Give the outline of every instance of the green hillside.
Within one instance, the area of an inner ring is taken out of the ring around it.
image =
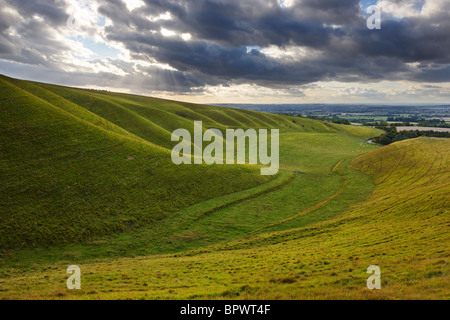
[[[12,248],[78,241],[126,230],[160,219],[179,209],[207,199],[256,186],[268,181],[268,177],[261,176],[258,169],[247,165],[237,166],[196,166],[186,167],[173,165],[168,150],[140,137],[49,91],[43,90],[29,83],[0,78],[0,88],[2,97],[0,101],[0,147],[1,151],[0,164],[1,184],[0,248]],[[157,126],[160,133],[165,131]]]
[[[172,101],[133,95],[64,87],[20,80],[0,76],[0,174],[1,178],[0,213],[0,298],[94,298],[132,298],[136,299],[185,298],[254,298],[258,299],[329,298],[448,298],[448,242],[449,213],[448,209],[450,146],[448,139],[414,139],[382,147],[366,143],[366,139],[381,134],[377,129],[340,125],[309,119]],[[280,129],[280,172],[274,176],[261,176],[259,165],[174,165],[169,155],[175,143],[170,141],[172,130],[183,128],[193,131],[193,121],[203,121],[203,129],[254,128]],[[83,269],[83,290],[75,292],[65,288],[65,267],[78,264]],[[371,292],[365,288],[366,267],[378,264],[382,270],[383,291]]]
[[[214,127],[222,130],[235,127],[250,128],[279,128],[282,135],[293,133],[308,135],[296,138],[307,139],[319,132],[325,139],[346,139],[350,143],[348,151],[354,152],[353,145],[358,139],[346,133],[344,127],[314,120],[285,117],[278,115],[190,104],[138,96],[63,87],[14,79],[1,76],[2,93],[1,108],[2,191],[1,248],[37,247],[43,245],[78,242],[130,230],[164,218],[184,207],[210,199],[248,189],[269,181],[270,177],[262,177],[255,166],[174,166],[168,156],[174,143],[170,141],[171,132],[178,128],[193,129],[193,120],[202,120],[204,128]],[[292,146],[287,146],[281,170],[289,171],[289,162],[305,150],[298,150],[293,154],[289,151]],[[323,186],[321,179],[309,186],[314,191],[320,188],[322,192],[333,192],[335,181],[330,179],[329,186]],[[324,167],[328,167],[341,158],[339,153],[325,160]],[[374,129],[360,128],[359,133],[374,134]],[[277,181],[289,179],[289,174],[283,171]],[[254,191],[258,194],[278,181]],[[313,154],[308,142],[305,156]],[[299,179],[291,186],[295,192]]]

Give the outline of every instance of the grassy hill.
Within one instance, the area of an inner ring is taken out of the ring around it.
[[[269,177],[262,177],[257,169],[247,165],[237,166],[197,166],[185,167],[172,165],[169,150],[157,145],[143,134],[141,138],[93,113],[52,93],[26,82],[10,81],[2,77],[0,84],[2,95],[0,110],[1,187],[0,248],[12,248],[79,241],[124,230],[166,217],[170,213],[203,200],[249,188],[268,181]],[[166,132],[158,127],[160,132]]]
[[[448,298],[448,245],[449,139],[415,139],[380,148],[366,143],[365,139],[380,134],[376,129],[339,125],[315,120],[249,111],[191,104],[132,95],[65,87],[18,80],[0,76],[0,173],[2,180],[0,202],[0,298],[66,298],[70,299],[121,298],[147,299],[178,298]],[[202,120],[205,128],[280,128],[280,173],[275,176],[261,176],[258,165],[175,166],[170,160],[170,133],[177,128],[193,129],[193,120]],[[383,290],[375,292],[365,290],[366,268],[374,264],[381,266]],[[67,291],[65,267],[78,264],[82,271],[82,291]]]
[[[215,127],[223,130],[236,125],[245,128],[279,128],[284,132],[300,129],[305,132],[339,132],[340,127],[306,119],[292,119],[276,115],[197,105],[129,95],[70,88],[18,80],[1,76],[0,81],[2,96],[0,106],[2,115],[0,137],[1,145],[2,205],[0,247],[5,248],[28,247],[66,242],[71,243],[132,229],[166,217],[171,213],[198,202],[250,188],[269,181],[270,177],[262,177],[255,166],[176,166],[171,163],[169,153],[174,144],[170,138],[172,131],[178,128],[192,129],[194,120],[204,120],[204,128]]]

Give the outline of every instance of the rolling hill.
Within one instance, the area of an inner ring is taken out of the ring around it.
[[[300,130],[307,132],[338,132],[340,127],[307,119],[291,119],[276,115],[189,104],[129,95],[68,88],[13,79],[2,76],[0,80],[2,95],[1,105],[2,195],[1,237],[0,244],[2,248],[12,248],[45,245],[66,242],[71,243],[126,230],[164,218],[171,212],[208,199],[253,187],[269,181],[270,177],[261,177],[254,166],[201,166],[179,167],[172,164],[169,155],[174,144],[170,138],[172,131],[178,128],[193,129],[193,120],[204,120],[204,127],[214,127],[223,130],[231,127],[280,128],[284,132]]]
[[[149,299],[242,298],[246,299],[351,298],[449,298],[448,229],[450,225],[448,208],[450,147],[448,139],[421,138],[399,142],[385,147],[367,144],[365,140],[381,133],[373,128],[347,126],[303,118],[192,104],[110,92],[71,88],[1,77],[0,118],[1,231],[0,298],[93,299]],[[273,128],[280,129],[280,173],[275,176],[261,176],[256,165],[174,165],[170,160],[171,132],[178,128],[193,129],[193,120],[202,120],[205,128]],[[65,267],[77,263],[83,271],[83,291],[70,291],[65,288]],[[370,291],[365,287],[368,265],[379,265],[382,271],[382,290]]]

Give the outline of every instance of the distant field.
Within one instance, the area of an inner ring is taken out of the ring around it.
[[[387,121],[388,125],[389,124],[395,123],[393,124],[398,123],[400,122],[396,121]],[[416,125],[419,123],[415,122],[410,122],[411,125]]]
[[[417,130],[420,131],[427,131],[444,132],[450,132],[450,128],[432,127],[427,127],[409,126],[399,126],[397,127],[396,127],[398,132],[403,131]]]

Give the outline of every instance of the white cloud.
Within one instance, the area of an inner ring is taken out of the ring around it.
[[[283,48],[273,45],[266,47],[261,49],[260,52],[270,57],[280,61],[289,62],[299,62],[308,57],[313,56],[317,56],[321,54],[321,52],[307,47],[292,46],[288,46]]]
[[[446,0],[425,0],[425,4],[423,6],[421,13],[425,16],[431,16],[437,14],[442,14],[440,13],[447,14],[450,18],[450,1]]]
[[[186,41],[190,40],[192,37],[193,36],[189,33],[182,33],[181,36],[182,39]]]
[[[164,13],[157,16],[149,16],[147,17],[150,21],[155,22],[162,20],[163,21],[168,21],[173,19],[173,18],[170,12],[168,11]]]
[[[382,14],[388,14],[395,18],[401,18],[419,16],[421,13],[420,7],[416,2],[412,1],[381,0],[376,4],[382,8]]]
[[[288,8],[293,6],[295,4],[295,0],[279,0],[280,6],[284,8]]]
[[[161,28],[161,30],[160,31],[163,36],[168,37],[175,36],[176,34],[177,33],[173,31],[165,28]]]
[[[417,0],[413,1],[409,0],[379,0],[377,4],[381,7],[384,14],[388,14],[395,18],[418,17],[428,17],[440,14],[445,13],[450,16],[450,1],[446,0]]]
[[[145,5],[145,3],[143,1],[139,0],[123,0],[123,1],[126,5],[129,11],[132,11]]]

